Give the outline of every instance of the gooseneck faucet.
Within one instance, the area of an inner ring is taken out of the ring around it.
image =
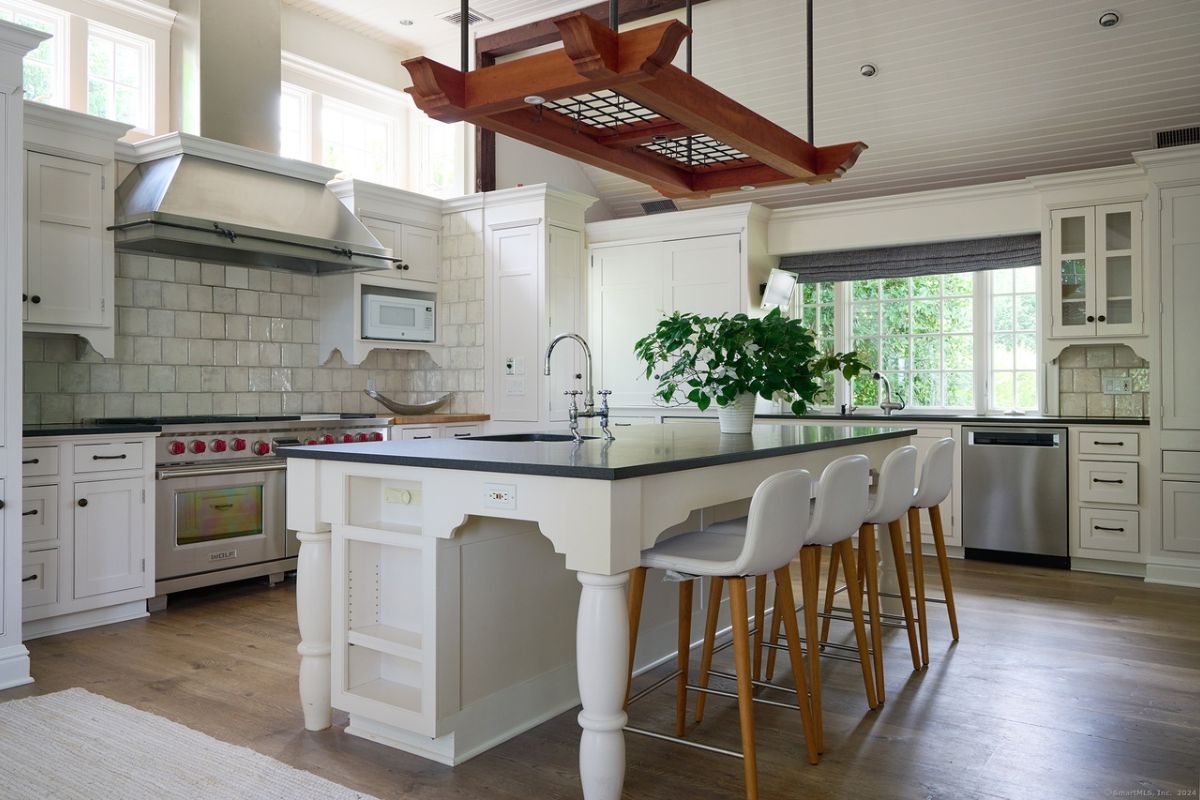
[[[903,400],[897,402],[893,402],[889,380],[879,372],[875,371],[872,377],[883,384],[884,394],[884,400],[879,404],[885,416],[890,416],[893,411],[898,411],[903,410],[906,406]]]
[[[595,406],[592,373],[592,357],[590,348],[584,337],[574,333],[562,333],[553,338],[546,350],[544,360],[544,376],[551,376],[551,356],[556,346],[563,340],[568,339],[576,341],[581,347],[585,357],[585,368],[586,392],[576,389],[564,391],[564,394],[571,397],[571,403],[569,408],[570,428],[576,443],[583,441],[578,429],[578,417],[594,417],[599,418],[604,440],[614,440],[609,428],[609,411],[608,400],[611,390],[600,390],[601,406],[597,410]],[[580,410],[575,399],[579,394],[585,394],[584,408]]]

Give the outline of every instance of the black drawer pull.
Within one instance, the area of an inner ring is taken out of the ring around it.
[[[227,510],[233,508],[233,503],[226,503],[224,504],[215,504],[211,507],[216,510]]]
[[[423,440],[430,439],[433,437],[430,435],[426,435],[424,436],[415,436],[414,435],[413,440]]]
[[[22,583],[34,581],[38,579],[39,575],[35,573],[27,577],[22,578]]]
[[[38,464],[40,460],[37,457],[32,459],[24,460],[22,462],[23,465]]]
[[[1126,530],[1122,527],[1108,527],[1097,525],[1093,525],[1094,530],[1097,530],[1113,532],[1123,532]]]
[[[127,458],[127,454],[121,454],[119,455],[106,456],[98,455],[93,455],[92,458],[94,460],[122,460]]]
[[[1111,484],[1122,484],[1124,483],[1123,479],[1110,479],[1092,478],[1093,482]]]
[[[31,509],[33,510],[26,511],[22,513],[22,517],[33,516],[38,515],[38,509]]]
[[[1093,445],[1114,446],[1124,446],[1124,442],[1118,441],[1109,441],[1093,440]]]

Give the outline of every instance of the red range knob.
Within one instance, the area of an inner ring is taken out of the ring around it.
[[[312,446],[318,444],[318,441],[315,439],[308,439],[306,443],[307,445]]]
[[[347,443],[351,443],[355,440],[353,434],[347,433],[342,436],[342,442]]]
[[[239,452],[246,450],[247,444],[246,440],[241,438],[235,438],[231,444],[232,450]]]
[[[268,455],[271,451],[271,445],[264,441],[256,441],[253,446],[253,451],[256,455],[261,456]]]
[[[212,451],[218,453],[225,452],[227,449],[227,443],[221,439],[214,439],[210,445]]]
[[[191,451],[196,454],[200,454],[206,452],[207,446],[205,442],[200,440],[195,440],[191,442]]]
[[[368,435],[365,433],[358,433],[355,439],[359,442],[364,442],[368,441]]]
[[[335,441],[335,437],[331,434],[325,434],[322,438],[322,442],[325,444],[333,444]]]
[[[186,445],[181,441],[176,440],[169,443],[166,448],[171,455],[182,455],[186,450]]]
[[[384,438],[383,434],[379,432],[373,432],[369,434],[370,441],[382,441]]]

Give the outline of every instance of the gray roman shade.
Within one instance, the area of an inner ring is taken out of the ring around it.
[[[1036,265],[1041,263],[1041,235],[1036,233],[986,238],[959,240],[899,246],[788,255],[781,259],[780,268],[797,273],[800,283],[848,281],[876,278],[894,278],[979,271]]]

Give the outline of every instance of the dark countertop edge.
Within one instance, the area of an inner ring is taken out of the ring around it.
[[[56,436],[69,436],[141,433],[161,433],[161,426],[139,424],[117,425],[101,425],[77,424],[68,423],[60,424],[50,424],[23,427],[23,438],[34,438]]]
[[[316,447],[280,447],[277,452],[285,457],[445,469],[602,480],[619,480],[673,472],[679,472],[711,466],[777,457],[844,446],[849,442],[870,442],[915,435],[916,429],[909,428],[852,437],[852,439],[783,446],[760,450],[695,457],[658,464],[648,464],[618,468],[533,464],[410,456],[392,456],[369,453],[332,453]]]
[[[968,416],[934,414],[930,415],[899,415],[890,417],[881,415],[861,415],[857,414],[849,416],[814,414],[799,416],[787,414],[756,414],[754,419],[821,421],[845,423],[860,420],[868,421],[872,423],[887,422],[907,423],[934,422],[943,422],[967,424],[1034,425],[1111,425],[1150,426],[1150,420],[1145,418],[1096,418],[1035,416],[1029,417],[1005,416]]]

